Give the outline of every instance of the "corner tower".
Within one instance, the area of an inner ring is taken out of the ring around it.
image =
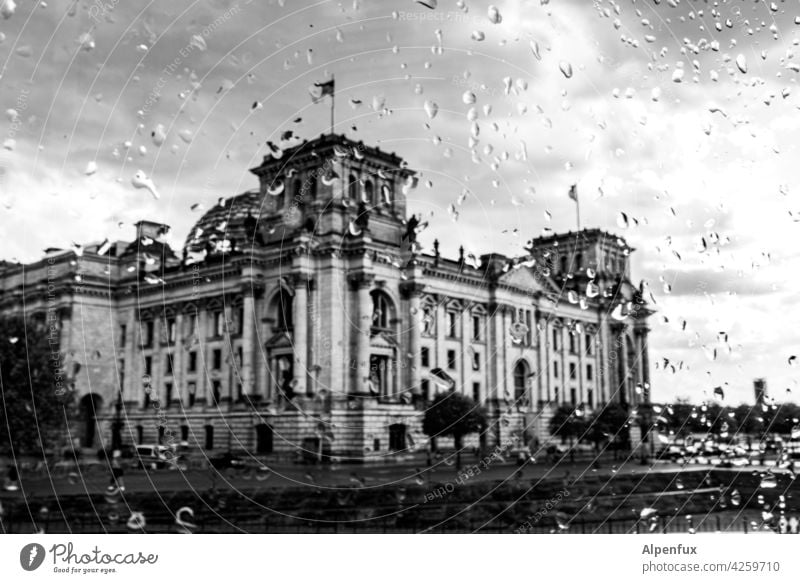
[[[356,236],[367,230],[372,241],[395,245],[399,243],[406,214],[405,193],[416,178],[400,157],[337,134],[327,134],[286,150],[273,147],[260,165],[250,170],[258,177],[262,203],[258,219],[259,223],[268,227],[266,232],[262,231],[263,241],[284,240],[299,230],[313,233],[314,238],[341,238],[349,235]]]

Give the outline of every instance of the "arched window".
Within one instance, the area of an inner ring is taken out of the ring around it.
[[[563,273],[562,274],[567,272],[567,257],[565,256],[561,256],[560,259],[560,273]]]
[[[380,291],[373,291],[372,296],[373,304],[372,327],[386,330],[391,328],[393,317],[393,307],[390,298],[384,293]]]
[[[526,388],[529,371],[527,364],[525,361],[520,360],[516,365],[513,372],[514,384],[514,397],[517,404],[521,404],[526,399]]]
[[[291,330],[293,326],[292,310],[293,306],[293,297],[286,288],[282,288],[275,295],[272,305],[272,312],[276,326],[279,330],[286,331]]]
[[[374,191],[374,187],[373,183],[369,180],[367,180],[364,185],[364,195],[365,203],[371,205],[375,205]]]
[[[575,257],[575,270],[577,271],[583,268],[583,257],[582,253],[578,253]]]
[[[393,203],[393,190],[391,185],[384,183],[381,187],[381,193],[382,203],[390,207]]]
[[[348,181],[348,197],[351,202],[358,202],[358,191],[359,183],[358,179],[355,174],[350,173]]]

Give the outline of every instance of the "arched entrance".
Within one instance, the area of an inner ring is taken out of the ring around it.
[[[101,396],[94,393],[90,393],[81,398],[80,403],[81,418],[83,424],[82,447],[86,448],[90,448],[94,447],[97,434],[97,416],[102,407],[103,400]]]
[[[515,405],[520,406],[527,404],[527,394],[526,388],[529,375],[529,368],[527,364],[523,359],[517,362],[514,368],[513,374],[514,386],[514,393]]]
[[[272,427],[263,423],[255,426],[256,434],[256,454],[269,454],[273,452],[273,431]]]

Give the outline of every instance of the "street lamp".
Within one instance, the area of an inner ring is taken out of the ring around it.
[[[122,400],[122,387],[118,391],[117,398],[115,402],[115,416],[112,428],[112,443],[111,445],[112,451],[121,449],[122,445],[122,435],[121,435],[123,423],[121,414],[123,405]]]

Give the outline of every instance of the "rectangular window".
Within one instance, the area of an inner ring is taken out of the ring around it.
[[[448,337],[453,338],[458,337],[458,314],[454,312],[447,312],[448,330]]]
[[[475,403],[479,403],[481,399],[480,398],[480,383],[473,383],[473,399]]]
[[[224,335],[224,313],[221,311],[213,312],[213,331],[215,336],[219,337]]]
[[[150,356],[146,356],[144,360],[144,364],[145,374],[147,375],[151,375],[152,373],[152,357]]]
[[[452,370],[456,370],[456,351],[452,350],[447,350],[447,363],[448,369]]]
[[[127,330],[127,326],[125,324],[121,324],[123,325],[120,325],[120,340],[119,344],[121,348],[124,348],[126,345]]]
[[[591,335],[590,334],[586,334],[584,339],[585,343],[585,352],[588,356],[593,354],[593,339]]]
[[[148,321],[144,323],[144,339],[143,343],[145,348],[151,348],[153,343],[154,329],[154,321]]]
[[[187,318],[188,323],[187,327],[188,331],[188,336],[194,336],[197,332],[197,326],[198,318],[197,314],[190,314]]]
[[[472,365],[472,370],[477,371],[479,371],[481,367],[481,362],[480,353],[475,352],[474,354],[473,352]]]
[[[552,346],[554,351],[558,351],[560,349],[559,346],[559,338],[560,330],[556,328],[553,329],[552,338]]]
[[[430,384],[428,380],[421,380],[421,388],[422,398],[424,402],[428,402],[430,399]]]
[[[577,376],[577,368],[575,363],[569,363],[569,376],[570,380],[576,380]]]
[[[593,367],[591,364],[587,364],[586,369],[586,378],[589,382],[593,380]]]
[[[569,335],[569,350],[571,354],[576,354],[577,352],[577,338],[575,334],[571,333]]]
[[[222,349],[214,349],[212,353],[212,368],[215,370],[220,370],[222,367]]]
[[[165,357],[165,374],[168,375],[172,375],[173,373],[173,356],[170,354],[166,354]]]
[[[587,399],[589,407],[594,407],[593,389],[588,389],[587,392]]]
[[[197,351],[193,351],[189,353],[188,372],[193,373],[197,371]]]
[[[176,320],[173,318],[168,319],[166,324],[167,326],[167,338],[169,343],[173,343],[176,342],[177,337]]]
[[[168,407],[171,405],[173,397],[173,384],[171,383],[166,383],[165,386],[165,396],[166,406]]]
[[[421,347],[421,367],[430,367],[430,351],[428,347]]]
[[[571,388],[570,391],[570,402],[574,407],[577,403],[576,398],[576,394],[577,392],[575,388]]]
[[[212,392],[214,403],[219,403],[221,398],[221,380],[212,380]]]
[[[194,406],[196,399],[196,389],[197,387],[196,382],[189,382],[187,385],[188,392],[189,406]]]
[[[556,361],[554,362],[553,363],[553,374],[554,378],[559,378],[559,365],[557,361]]]
[[[481,340],[481,320],[480,316],[472,316],[472,325],[473,331],[472,329],[473,335],[472,333],[473,340]]]

